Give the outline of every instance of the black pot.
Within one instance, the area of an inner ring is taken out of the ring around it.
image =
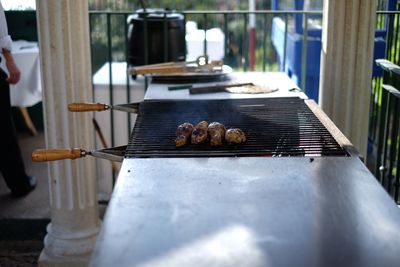
[[[185,35],[185,26],[183,14],[163,9],[146,9],[146,11],[140,8],[136,13],[129,16],[127,22],[129,26],[128,39],[129,39],[128,62],[132,66],[136,66],[173,61],[184,61],[186,56]],[[145,51],[147,46],[147,56]]]

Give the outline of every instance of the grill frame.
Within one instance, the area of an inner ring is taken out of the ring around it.
[[[168,100],[146,101],[140,104],[137,119],[128,144],[125,157],[128,158],[169,157],[219,157],[252,156],[280,157],[305,156],[350,156],[354,153],[349,153],[348,147],[353,147],[322,111],[317,109],[315,102],[295,97],[282,97],[278,98],[226,99],[220,100]],[[199,146],[190,144],[184,147],[175,147],[174,139],[177,126],[185,121],[194,124],[201,120],[218,121],[225,124],[227,128],[234,127],[240,128],[245,132],[248,139],[245,144],[231,145],[225,143],[220,147],[211,147],[208,142]],[[265,128],[270,129],[268,133],[262,132]],[[286,116],[286,120],[282,120],[282,116]],[[298,136],[288,136],[293,134]]]

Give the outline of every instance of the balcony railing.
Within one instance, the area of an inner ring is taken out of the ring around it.
[[[400,150],[399,146],[400,142],[400,90],[400,67],[387,60],[378,60],[378,63],[384,71],[384,75],[380,90],[376,92],[378,101],[375,108],[376,116],[374,131],[375,142],[373,142],[375,163],[373,171],[379,182],[384,186],[387,191],[395,200],[400,205],[400,198],[399,194],[400,188]]]

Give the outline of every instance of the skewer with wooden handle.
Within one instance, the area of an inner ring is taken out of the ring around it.
[[[190,61],[186,61],[168,62],[162,63],[150,64],[139,66],[132,67],[128,69],[128,73],[131,74],[138,74],[159,73],[169,73],[182,72],[185,70],[185,66],[189,65],[190,64],[197,64],[197,66],[207,65],[208,61],[208,56],[199,56],[196,60]]]
[[[75,159],[83,157],[87,155],[87,151],[77,148],[74,148],[70,149],[38,149],[33,151],[32,154],[32,161],[36,162],[40,162],[53,161],[67,159]]]
[[[72,103],[68,104],[68,110],[71,112],[78,112],[99,111],[103,111],[111,109],[134,113],[137,113],[140,103],[133,103],[125,104],[113,105],[113,106],[105,104],[99,103],[93,103],[83,102],[81,103]]]
[[[128,73],[132,75],[153,74],[155,73],[160,74],[183,73],[187,72],[206,71],[212,71],[215,67],[222,68],[223,62],[219,60],[215,60],[205,64],[199,64],[192,66],[187,63],[183,63],[185,64],[180,63],[161,65],[157,66],[157,65],[152,66],[150,65],[135,67],[129,68]]]
[[[134,75],[134,74],[138,75],[147,74],[158,73],[163,74],[176,73],[180,73],[185,72],[187,66],[183,65],[167,65],[165,66],[147,67],[147,66],[143,68],[141,67],[133,67],[128,70],[129,74]]]
[[[95,150],[88,151],[83,149],[76,148],[48,149],[37,149],[32,152],[32,160],[35,162],[41,162],[61,160],[68,159],[75,159],[84,157],[88,155],[95,157],[113,161],[122,162],[125,154],[126,149],[126,145],[117,147]]]

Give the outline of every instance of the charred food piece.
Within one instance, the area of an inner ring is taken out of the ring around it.
[[[227,142],[233,144],[237,144],[242,143],[246,141],[246,137],[244,133],[241,129],[237,128],[230,128],[232,129],[228,129],[225,134],[225,138]]]
[[[208,134],[207,133],[208,126],[208,122],[204,121],[201,121],[195,126],[191,136],[191,140],[192,144],[200,144],[205,142],[207,138]]]
[[[226,129],[224,125],[218,122],[213,122],[209,124],[208,129],[208,134],[210,138],[210,145],[213,146],[218,146],[222,145],[222,142],[225,135]]]
[[[179,125],[176,131],[176,137],[175,142],[177,147],[183,146],[187,144],[190,137],[192,133],[194,128],[192,124],[186,122],[180,125]]]

